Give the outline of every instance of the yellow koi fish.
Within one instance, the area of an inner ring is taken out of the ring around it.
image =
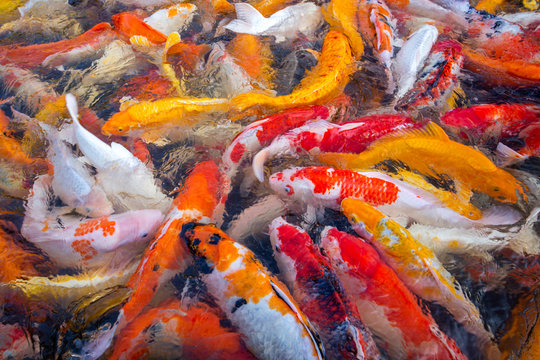
[[[364,52],[364,44],[361,36],[358,30],[359,28],[358,18],[357,18],[359,10],[359,2],[348,0],[332,0],[323,12],[325,19],[330,25],[332,29],[339,31],[346,35],[349,40],[353,55],[356,60],[360,60]]]
[[[459,286],[454,286],[455,280],[451,274],[446,270],[431,250],[413,238],[407,230],[370,205],[360,200],[348,198],[342,201],[341,205],[342,211],[356,232],[371,243],[376,248],[380,255],[412,292],[425,300],[435,302],[443,306],[470,332],[477,336],[485,349],[486,353],[497,354],[498,350],[492,343],[491,334],[485,330],[479,313],[474,304],[467,299]]]
[[[387,137],[371,144],[366,151],[359,154],[337,153],[326,153],[318,156],[319,161],[330,166],[347,169],[364,170],[371,169],[384,172],[393,177],[401,179],[432,193],[439,198],[451,209],[470,219],[477,220],[482,218],[482,211],[471,203],[470,199],[474,192],[487,194],[499,202],[517,204],[520,196],[525,201],[524,186],[509,173],[499,168],[479,151],[465,145],[449,140],[444,131],[434,124],[430,124],[426,129],[418,130],[408,130],[401,133],[401,137]]]
[[[294,107],[326,103],[341,94],[349,79],[354,70],[353,64],[354,60],[352,56],[350,46],[346,36],[339,32],[335,31],[330,31],[325,38],[320,58],[318,63],[293,91],[291,94],[282,96],[275,97],[258,93],[248,93],[239,95],[231,100],[232,106],[240,112],[255,106],[277,110]]]

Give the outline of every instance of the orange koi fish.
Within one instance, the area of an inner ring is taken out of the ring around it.
[[[352,169],[370,169],[382,171],[395,178],[401,179],[432,193],[450,208],[469,219],[477,220],[482,217],[482,211],[471,203],[470,199],[474,192],[484,193],[502,203],[518,204],[519,198],[527,199],[523,184],[506,171],[498,168],[482,153],[472,148],[450,140],[441,128],[431,125],[424,129],[403,131],[401,138],[391,137],[379,140],[370,145],[367,150],[359,154],[329,153],[319,155],[318,159],[325,164],[339,168]]]
[[[205,259],[211,271],[201,276],[209,291],[236,328],[245,336],[248,349],[261,359],[324,359],[324,351],[316,333],[285,286],[265,269],[250,250],[232,239],[226,234],[214,226],[206,225],[199,226],[194,223],[183,226],[181,237],[185,238],[194,254]]]
[[[115,114],[103,125],[102,132],[107,135],[126,135],[137,130],[145,130],[152,127],[161,126],[165,124],[181,126],[191,126],[199,121],[201,115],[213,113],[223,113],[229,110],[229,101],[226,99],[213,99],[195,98],[191,99],[183,98],[166,98],[159,100],[142,102],[131,106],[125,110]]]
[[[326,227],[321,235],[321,246],[327,255],[351,302],[355,304],[362,319],[375,335],[381,346],[386,349],[393,359],[445,359],[462,360],[466,359],[452,339],[448,338],[438,327],[434,320],[420,308],[415,297],[395,274],[391,268],[387,266],[372,247],[360,239],[331,227]]]
[[[360,27],[358,15],[360,3],[347,0],[332,0],[323,12],[325,19],[330,25],[333,30],[339,31],[346,35],[349,41],[352,52],[352,54],[356,60],[360,60],[364,53],[364,44],[359,29]]]
[[[0,220],[0,282],[6,283],[24,277],[37,276],[52,271],[52,266],[49,260],[47,259],[35,249],[31,249],[28,243],[22,237],[18,231],[17,227],[12,223],[4,220]]]
[[[23,69],[31,69],[47,61],[48,56],[58,56],[59,53],[68,54],[82,51],[86,54],[95,52],[99,49],[104,47],[117,38],[116,34],[108,23],[99,23],[86,32],[74,38],[51,43],[22,46],[7,46],[0,48],[0,64],[12,63]]]
[[[485,329],[478,310],[472,302],[466,298],[459,286],[455,286],[455,279],[443,266],[432,251],[413,238],[407,230],[368,204],[360,200],[349,198],[342,201],[341,205],[343,214],[347,217],[354,230],[361,236],[370,242],[377,250],[382,259],[391,267],[410,290],[423,299],[435,302],[443,306],[469,331],[477,336],[487,354],[494,355],[498,354],[498,350],[492,341],[492,335]]]
[[[302,229],[286,222],[282,217],[275,219],[270,225],[269,231],[274,255],[283,278],[301,309],[315,326],[322,338],[326,353],[327,359],[357,359],[361,358],[376,359],[381,357],[369,332],[360,320],[360,316],[349,302],[346,295],[329,262],[314,245],[309,235]]]
[[[127,12],[123,12],[112,16],[112,18],[115,29],[126,42],[133,36],[143,36],[153,44],[164,44],[167,40],[167,36],[144,22],[143,20],[132,14]]]
[[[177,239],[183,224],[191,221],[208,222],[217,216],[216,209],[221,201],[221,187],[223,183],[222,175],[213,161],[198,163],[187,178],[182,189],[176,198],[163,223],[158,230],[151,244],[146,250],[135,274],[130,279],[127,286],[134,290],[129,300],[122,309],[123,316],[127,322],[132,321],[151,300],[159,285],[163,284],[178,272],[183,271],[191,261],[191,256],[184,242]]]
[[[176,359],[180,353],[184,359],[227,359],[232,360],[255,359],[243,344],[241,335],[223,326],[221,317],[216,314],[214,310],[204,303],[199,303],[186,309],[179,300],[171,299],[139,315],[118,334],[113,353],[108,358],[112,360],[149,359],[157,357],[165,359]]]
[[[282,96],[275,97],[258,93],[252,93],[242,94],[237,96],[231,100],[232,105],[237,111],[242,112],[247,109],[256,106],[276,110],[299,106],[318,104],[322,104],[340,95],[348,82],[350,76],[355,70],[353,66],[354,59],[352,58],[350,45],[346,37],[342,34],[336,31],[330,31],[325,38],[320,58],[318,63],[293,91],[291,94]]]

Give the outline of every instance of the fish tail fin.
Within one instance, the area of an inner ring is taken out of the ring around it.
[[[241,33],[257,33],[257,28],[260,28],[262,24],[266,21],[266,18],[255,8],[249,4],[245,3],[236,3],[235,6],[237,17],[237,19],[232,21],[223,27],[234,32]]]
[[[504,167],[523,161],[530,156],[520,154],[509,147],[499,142],[496,149],[497,161],[497,165],[503,167]]]
[[[454,89],[450,95],[447,101],[447,109],[449,110],[465,106],[466,102],[466,95],[464,91],[459,87],[455,89]]]
[[[260,151],[254,156],[252,164],[253,171],[255,176],[260,182],[264,182],[264,164],[268,158],[270,153],[270,149],[267,147]]]
[[[75,124],[80,125],[78,118],[79,114],[77,101],[74,95],[70,93],[69,93],[65,95],[66,106],[71,117],[74,123]]]

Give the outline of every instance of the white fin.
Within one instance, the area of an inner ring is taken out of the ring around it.
[[[522,217],[521,213],[517,210],[509,206],[494,206],[490,208],[483,212],[483,217],[476,222],[486,225],[510,225],[514,224],[519,221]]]
[[[65,95],[66,106],[70,115],[72,119],[75,124],[80,125],[79,121],[78,120],[78,105],[76,99],[74,95],[70,93],[69,93]]]
[[[259,33],[261,29],[261,25],[265,23],[266,19],[259,11],[249,4],[245,3],[236,3],[235,6],[237,17],[237,19],[232,21],[223,28],[239,33],[244,33],[255,34]]]
[[[268,157],[270,150],[268,146],[260,151],[254,156],[252,164],[253,171],[255,175],[255,176],[260,182],[264,182],[264,164]]]
[[[499,142],[496,149],[497,161],[497,165],[501,167],[505,167],[524,160],[529,157],[526,155],[522,155],[505,145]]]
[[[282,299],[297,316],[299,320],[302,324],[308,333],[316,350],[319,359],[324,359],[324,349],[321,342],[320,338],[307,318],[298,308],[295,304],[283,290],[276,284],[270,279],[270,283],[274,291],[278,297]]]

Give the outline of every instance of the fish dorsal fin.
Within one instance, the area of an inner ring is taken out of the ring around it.
[[[178,32],[172,32],[168,37],[166,41],[164,50],[163,57],[166,58],[170,48],[175,45],[181,42],[181,38]]]
[[[135,45],[141,47],[150,47],[154,45],[151,41],[149,41],[147,37],[140,35],[135,35],[130,37],[130,44]]]
[[[317,352],[318,359],[325,359],[324,349],[321,342],[320,338],[307,318],[299,309],[297,305],[290,298],[284,290],[277,284],[270,280],[270,284],[272,288],[278,297],[284,301],[288,306],[297,316],[299,320],[302,324],[308,333],[310,337]]]
[[[245,22],[249,24],[257,24],[262,20],[266,19],[256,8],[251,5],[247,3],[234,3],[237,16],[237,20]]]
[[[427,125],[421,128],[409,129],[400,130],[386,136],[372,143],[368,148],[372,148],[381,144],[389,141],[393,141],[397,139],[414,138],[426,138],[437,139],[445,141],[449,141],[450,140],[448,136],[445,132],[440,126],[433,122],[429,122]]]

